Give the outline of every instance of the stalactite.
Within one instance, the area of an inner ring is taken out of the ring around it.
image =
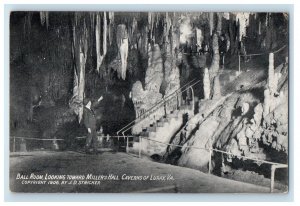
[[[164,20],[165,24],[164,28],[165,26],[165,31],[164,36],[167,37],[168,37],[170,28],[171,28],[172,24],[172,22],[170,21],[172,21],[169,17],[169,16],[168,12],[166,12]]]
[[[270,18],[269,13],[266,14],[265,26],[268,27],[269,23],[269,16]]]
[[[239,41],[241,41],[243,36],[245,37],[246,35],[246,29],[249,24],[249,19],[250,13],[246,12],[241,12],[236,15],[236,21],[239,21]]]
[[[155,18],[153,13],[152,12],[148,12],[148,28],[150,33],[150,37],[149,37],[152,41],[153,37],[153,33],[154,25],[154,19],[155,21],[154,17]]]
[[[223,16],[223,18],[227,19],[225,20],[230,20],[230,13],[228,12],[224,12],[222,16]]]
[[[84,16],[80,16],[80,14],[76,13],[75,16],[75,22],[73,26],[73,50],[75,59],[75,62],[74,81],[77,81],[77,83],[74,82],[73,94],[73,96],[70,101],[69,104],[70,106],[78,116],[79,123],[80,121],[81,123],[83,113],[83,109],[84,105],[83,104],[85,85],[85,67],[87,56],[88,46],[89,32],[86,25]],[[78,23],[80,22],[81,24]]]
[[[218,12],[217,15],[217,25],[216,32],[219,34],[217,35],[221,35],[222,27],[222,18],[223,14]]]
[[[48,30],[49,24],[49,12],[45,11],[41,11],[40,13],[40,17],[41,25],[44,26],[46,22],[46,26]]]
[[[149,30],[148,31],[148,26],[141,28],[141,32],[139,32],[137,36],[138,40],[137,39],[138,45],[137,44],[138,48],[138,49],[141,54],[145,59],[148,55],[148,42],[149,42],[148,38],[148,34]]]
[[[44,12],[41,11],[40,13],[40,17],[41,25],[44,26],[45,22],[45,17]]]
[[[96,69],[99,74],[100,74],[100,66],[101,66],[107,52],[107,23],[106,12],[104,12],[103,17],[103,27],[101,30],[101,19],[100,14],[97,14],[96,19],[96,29],[95,33],[96,37],[96,45],[97,61],[97,65]],[[103,41],[100,40],[101,32],[102,32]],[[101,46],[102,48],[103,53],[101,55]]]
[[[47,12],[46,15],[46,26],[48,30],[49,27],[49,12]]]
[[[105,56],[107,52],[107,21],[106,12],[104,12],[103,17],[103,31],[102,29],[103,33],[103,56]]]
[[[137,21],[135,17],[134,17],[132,22],[131,35],[132,36],[133,36],[135,31],[136,31],[137,27]]]
[[[96,13],[92,12],[90,14],[90,20],[91,32],[95,31],[95,14]]]
[[[108,12],[108,18],[109,22],[108,29],[108,33],[109,45],[113,44],[112,43],[112,41],[113,33],[112,35],[113,30],[112,28],[114,24],[114,12]]]
[[[31,33],[31,27],[32,13],[30,12],[28,12],[25,17],[24,20],[24,27],[23,25],[24,31],[24,36],[28,36],[26,35]]]
[[[215,13],[211,12],[209,14],[209,24],[210,32],[210,36],[212,36],[214,28],[214,14]]]
[[[119,24],[117,28],[117,45],[119,50],[119,54],[121,61],[121,71],[118,72],[119,76],[124,80],[126,79],[127,59],[128,55],[128,35],[126,27],[124,24]]]

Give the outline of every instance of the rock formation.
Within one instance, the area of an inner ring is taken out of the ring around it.
[[[210,76],[207,68],[205,68],[203,78],[203,85],[204,95],[204,99],[209,99],[210,97]]]
[[[46,26],[48,30],[49,24],[49,12],[45,11],[41,11],[40,14],[40,19],[42,26],[46,23]]]
[[[212,36],[214,28],[214,14],[215,13],[211,12],[209,14],[209,22],[210,36]]]
[[[210,141],[209,140],[215,131],[218,127],[220,122],[220,119],[213,117],[209,117],[207,120],[203,121],[203,122],[199,127],[199,129],[193,137],[183,146],[182,150],[183,154],[179,160],[178,165],[182,166],[186,166],[197,169],[202,169],[203,171],[207,171],[207,165],[210,158],[209,147],[210,146],[206,144]],[[202,149],[191,148],[187,146],[192,146],[197,147]]]
[[[166,86],[165,87],[164,96],[167,97],[172,94],[180,88],[180,78],[179,69],[176,65],[175,53],[173,52],[172,54],[172,49],[171,44],[167,43],[166,43],[164,51],[164,81]],[[178,92],[178,97],[175,96],[168,104],[169,104],[168,110],[172,110],[177,107],[179,102],[180,102],[181,96]]]
[[[150,108],[156,103],[162,99],[162,94],[159,93],[151,90],[144,90],[140,81],[138,81],[134,83],[132,89],[132,100],[135,107],[136,117],[140,117],[142,115]]]
[[[269,58],[268,75],[268,87],[270,91],[271,95],[272,93],[274,94],[277,88],[277,84],[275,80],[274,63],[274,54],[272,53],[269,54]]]
[[[42,102],[48,101],[47,107],[57,108],[57,105],[69,106],[73,112],[67,113],[66,117],[51,117],[53,124],[60,125],[72,122],[75,118],[74,111],[81,120],[84,97],[98,96],[102,91],[111,96],[120,96],[125,108],[128,101],[125,97],[130,91],[136,115],[131,106],[124,122],[115,117],[120,125],[130,122],[133,118],[143,116],[147,110],[167,96],[179,88],[181,83],[193,78],[192,74],[199,74],[198,65],[193,62],[190,66],[189,59],[185,58],[179,43],[180,37],[183,37],[187,52],[194,49],[192,44],[197,43],[199,47],[204,40],[206,45],[212,41],[213,58],[208,57],[208,63],[212,60],[210,68],[204,70],[203,81],[204,101],[200,101],[197,115],[185,125],[187,141],[178,141],[182,136],[177,137],[176,141],[185,146],[180,160],[180,165],[198,168],[207,166],[207,146],[211,144],[217,148],[238,155],[246,153],[255,157],[261,157],[266,154],[261,145],[275,149],[280,152],[288,150],[287,100],[288,92],[287,72],[288,64],[287,60],[279,70],[274,70],[274,54],[270,54],[267,85],[263,78],[256,78],[256,70],[251,71],[236,78],[231,78],[222,85],[221,92],[219,80],[223,83],[223,76],[218,76],[219,70],[219,53],[218,38],[222,31],[228,35],[230,40],[230,53],[233,57],[237,54],[238,42],[244,36],[252,37],[249,26],[254,27],[260,25],[260,34],[264,39],[266,31],[273,22],[269,20],[270,15],[266,15],[267,28],[259,22],[265,18],[265,14],[260,16],[260,20],[253,23],[249,22],[247,13],[240,14],[232,13],[202,13],[198,14],[182,13],[151,13],[146,14],[134,13],[125,14],[109,12],[99,13],[75,12],[69,15],[47,12],[27,13],[24,17],[12,14],[13,36],[12,47],[21,44],[22,48],[16,48],[12,50],[12,74],[21,76],[11,83],[17,95],[13,98],[11,123],[16,125],[21,122],[27,122],[21,110],[25,110],[27,90],[18,91],[27,85],[21,83],[25,77],[28,82],[31,77],[36,75],[35,82],[42,78],[45,71],[52,74],[45,77],[41,90]],[[143,125],[148,126],[169,112],[163,108],[159,111],[154,111],[146,118],[148,122]],[[177,131],[181,126],[181,115],[176,123],[176,128],[168,127],[160,133],[161,139],[167,143],[171,137],[166,129]],[[119,118],[124,116],[118,105],[105,105],[106,110],[103,115],[112,116],[109,109],[118,107]],[[31,23],[33,16],[39,16],[42,25]],[[34,43],[45,36],[45,43],[41,42],[38,48]],[[32,120],[37,114],[45,115],[41,112],[30,111]],[[188,148],[193,145],[203,147],[203,151]],[[19,58],[26,64],[26,69],[20,68]],[[195,88],[195,95],[202,94],[202,88]],[[47,32],[45,25],[52,28],[54,32]],[[15,34],[24,29],[22,38]],[[224,157],[229,161],[235,158],[229,155]],[[34,35],[30,34],[32,28],[37,28]],[[53,135],[58,127],[51,127]],[[142,126],[138,124],[139,130],[133,134],[138,134]],[[175,55],[180,53],[183,61]],[[23,72],[28,73],[28,77],[22,76]],[[74,86],[70,94],[70,84]],[[95,69],[100,74],[95,76]],[[222,25],[226,18],[229,21]],[[68,28],[71,22],[73,29]],[[276,31],[280,36],[285,34]],[[39,51],[39,47],[47,48]],[[28,54],[23,57],[24,50]],[[41,135],[46,138],[48,133]],[[59,111],[60,115],[63,116],[63,112]],[[282,58],[281,53],[277,58]],[[189,71],[184,71],[187,66]],[[178,104],[178,99],[173,103]],[[131,56],[127,58],[129,51]],[[109,91],[112,87],[115,91]]]
[[[160,93],[160,89],[163,79],[163,64],[160,49],[156,43],[153,47],[149,46],[149,52],[148,67],[146,71],[145,82],[145,88],[144,90],[140,81],[133,84],[132,91],[132,99],[134,106],[136,114],[136,119],[142,115],[155,104],[162,99],[162,94]],[[164,114],[164,111],[158,110],[151,114],[154,119],[158,118]],[[141,125],[136,125],[133,131],[141,131]],[[152,120],[153,122],[152,118],[149,118],[148,126]]]
[[[209,70],[212,75],[213,73],[213,76],[219,71],[220,65],[219,66],[220,62],[219,46],[218,39],[218,35],[215,33],[213,36],[212,43],[213,57],[211,65]]]
[[[117,44],[119,50],[119,54],[121,61],[121,67],[119,71],[118,72],[119,76],[124,80],[126,79],[127,59],[128,55],[128,35],[126,27],[124,24],[120,24],[119,26],[118,24],[116,36]]]
[[[74,25],[73,26],[73,56],[75,60],[76,64],[76,67],[74,71],[74,81],[73,96],[70,101],[69,104],[70,106],[78,116],[79,123],[81,121],[83,113],[83,103],[85,87],[85,66],[87,58],[88,42],[88,30],[85,23],[83,18],[79,15],[75,15],[76,20]]]
[[[200,148],[206,148],[211,144],[216,148],[232,153],[233,155],[224,155],[222,166],[225,167],[234,163],[233,159],[240,159],[243,155],[254,158],[265,159],[269,155],[268,150],[263,147],[275,148],[280,153],[287,153],[288,149],[288,100],[286,92],[287,90],[287,83],[283,78],[287,79],[287,74],[286,76],[278,74],[279,79],[272,88],[277,87],[276,94],[271,95],[270,89],[266,89],[260,84],[259,90],[248,89],[242,92],[237,91],[232,94],[228,94],[224,102],[215,107],[209,114],[202,115],[202,119],[198,119],[199,128],[193,126],[195,135],[188,136],[184,145],[189,146],[194,146]],[[183,147],[181,156],[178,161],[180,165],[200,169],[206,172],[208,168],[209,156],[208,152],[197,148]],[[203,101],[199,103],[200,113],[207,108],[206,104],[211,106],[215,100],[214,99],[207,101]],[[259,93],[264,94],[263,101],[255,96]],[[270,104],[274,104],[275,108],[270,111]],[[254,161],[253,163],[262,164]]]
[[[160,50],[159,45],[155,44],[153,47],[149,47],[149,51],[148,53],[149,57],[148,62],[148,67],[146,71],[145,82],[145,89],[149,91],[159,92],[163,79],[163,64]]]
[[[214,77],[213,84],[213,97],[211,98],[216,99],[217,99],[221,97],[221,88],[220,84],[219,75],[217,75]]]
[[[277,107],[280,103],[283,96],[283,92],[281,95],[278,93],[278,85],[279,81],[282,76],[283,75],[279,72],[275,72],[274,67],[274,55],[275,54],[271,53],[269,55],[269,63],[268,74],[267,87],[264,92],[264,117],[265,117]]]
[[[236,16],[236,21],[239,22],[239,41],[241,41],[243,36],[245,37],[246,35],[246,29],[249,24],[249,17],[250,13],[246,12],[239,12]]]
[[[107,23],[106,12],[104,12],[102,18],[99,13],[98,15],[97,13],[96,20],[95,34],[96,36],[96,45],[97,61],[97,65],[96,69],[99,74],[100,70],[100,67],[107,52]],[[103,26],[101,29],[101,17],[103,21]],[[102,43],[100,37],[102,34],[102,38],[103,36]],[[102,47],[102,51],[101,53],[101,49]]]
[[[241,110],[242,110],[242,115],[245,115],[249,110],[249,106],[250,108],[249,103],[245,102],[243,102]]]

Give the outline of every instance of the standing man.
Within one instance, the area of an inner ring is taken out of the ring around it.
[[[225,57],[227,50],[227,41],[224,34],[222,34],[219,41],[219,48],[220,58],[220,62],[221,68],[225,69],[224,68],[225,61]]]
[[[86,153],[97,153],[97,142],[96,123],[96,117],[94,112],[92,108],[92,104],[91,100],[87,99],[85,99],[85,105],[83,113],[83,121],[84,125],[86,128],[88,133],[87,136],[85,148]],[[97,101],[97,105],[103,99],[102,95]]]

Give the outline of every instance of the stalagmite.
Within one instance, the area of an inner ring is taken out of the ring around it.
[[[269,60],[268,75],[268,86],[270,90],[271,93],[274,93],[275,92],[277,88],[276,87],[275,79],[274,64],[274,55],[275,54],[271,53],[269,55]]]
[[[274,101],[273,105],[275,105],[273,107],[274,109],[278,106],[284,102],[284,92],[282,91],[277,95],[279,96],[274,97]]]
[[[269,114],[270,110],[271,98],[270,91],[269,89],[265,89],[264,92],[264,103],[263,107],[264,105],[263,114],[264,118]]]
[[[269,55],[269,59],[268,78],[268,85],[267,83],[268,89],[265,90],[264,95],[264,117],[275,109],[278,105],[280,101],[280,97],[278,96],[277,98],[275,95],[277,92],[277,88],[278,82],[281,76],[281,73],[275,73],[274,68],[274,55],[275,54],[271,53]]]
[[[253,118],[255,125],[259,126],[261,123],[263,111],[263,107],[261,103],[259,103],[254,109],[254,113]]]
[[[274,92],[277,92],[279,79],[281,78],[282,74],[279,72],[275,72],[274,75]]]
[[[119,55],[121,60],[121,71],[119,71],[119,77],[120,75],[123,80],[127,79],[126,78],[127,60],[128,54],[128,35],[126,27],[124,24],[119,24],[117,28],[117,43],[119,51]]]
[[[210,68],[210,72],[214,74],[215,73],[219,71],[220,63],[219,45],[218,40],[218,35],[215,33],[213,36],[213,41],[212,45],[213,49],[213,57],[212,62]]]
[[[250,107],[249,103],[244,102],[242,105],[241,111],[242,109],[242,115],[244,115],[249,111],[249,107]]]
[[[245,132],[245,128],[244,128],[237,134],[238,146],[239,144],[239,149],[244,152],[247,152],[248,150],[247,138]]]
[[[101,18],[99,14],[97,15],[96,20],[96,43],[97,61],[97,67],[96,69],[99,74],[100,72],[100,67],[107,52],[107,23],[106,12],[104,12],[103,17],[103,24],[102,33],[103,39],[102,43],[100,39],[101,33]],[[102,48],[103,53],[101,55],[101,48],[99,47],[103,47]]]
[[[217,75],[217,77],[216,75],[214,79],[213,90],[213,97],[211,98],[215,99],[219,99],[221,96],[221,90],[219,78],[219,75]]]
[[[204,95],[204,99],[209,99],[210,97],[210,79],[209,75],[208,68],[205,68],[204,73],[203,85]]]

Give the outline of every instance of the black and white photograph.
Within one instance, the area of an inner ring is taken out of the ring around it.
[[[9,18],[9,189],[12,193],[270,193],[285,194],[289,192],[289,41],[290,43],[289,12],[264,12],[250,11],[246,12],[168,11],[164,12],[144,11],[125,12],[119,11],[24,11],[11,11]]]

